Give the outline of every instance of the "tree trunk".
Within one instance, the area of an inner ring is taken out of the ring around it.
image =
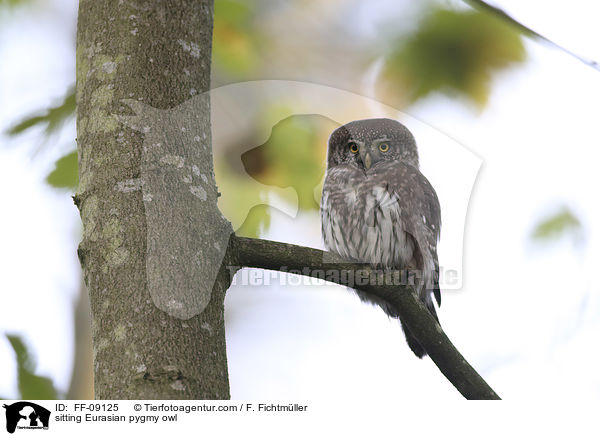
[[[149,168],[145,157],[144,134],[129,127],[114,115],[131,115],[131,107],[124,103],[127,99],[160,109],[170,109],[209,89],[213,10],[212,0],[174,0],[167,2],[141,0],[117,1],[80,0],[77,36],[77,123],[80,182],[75,201],[80,211],[84,229],[79,255],[91,301],[96,399],[229,399],[229,394],[224,325],[224,297],[231,280],[227,269],[221,267],[221,259],[208,253],[203,247],[217,247],[230,226],[217,210],[210,141],[210,111],[206,103],[195,116],[193,135],[204,138],[206,147],[202,148],[171,133],[165,137],[166,145],[191,167],[201,170],[205,186],[199,196],[181,197],[176,189],[183,183],[154,166],[154,176],[143,173]],[[175,187],[171,198],[148,192],[148,184],[157,182],[157,175]],[[207,273],[203,269],[218,271],[216,280],[202,279]],[[199,236],[198,228],[204,229],[201,246],[194,245]],[[198,305],[198,295],[208,296],[205,303]],[[199,309],[188,313],[180,310],[190,307]],[[164,307],[165,302],[175,307],[173,312]],[[163,300],[169,290],[175,297]],[[177,250],[168,241],[177,241]],[[156,242],[165,241],[166,249]],[[164,272],[156,266],[165,265]]]

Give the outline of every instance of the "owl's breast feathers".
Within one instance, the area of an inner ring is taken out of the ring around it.
[[[346,258],[388,269],[402,269],[417,270],[422,273],[423,281],[419,293],[430,295],[425,289],[432,290],[439,304],[440,300],[438,280],[439,272],[436,246],[439,238],[441,222],[439,201],[433,187],[417,168],[399,161],[386,161],[378,164],[366,172],[355,166],[344,164],[328,169],[324,184],[321,205],[322,234],[327,248]]]

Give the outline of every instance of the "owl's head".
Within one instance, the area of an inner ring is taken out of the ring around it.
[[[355,121],[345,124],[334,130],[329,139],[328,148],[328,167],[331,168],[344,163],[357,166],[365,171],[375,168],[380,161],[400,161],[418,168],[418,154],[415,140],[411,132],[403,125],[397,121],[384,118],[375,118]]]

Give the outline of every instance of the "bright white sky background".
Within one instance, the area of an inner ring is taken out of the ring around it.
[[[444,329],[461,352],[504,399],[600,399],[600,351],[600,290],[595,269],[600,262],[600,214],[597,191],[600,181],[598,168],[600,73],[557,50],[526,40],[528,63],[496,78],[488,107],[480,113],[444,97],[433,97],[412,108],[408,114],[464,145],[483,161],[473,192],[465,228],[462,289],[444,293],[439,315]],[[428,358],[419,362],[406,347],[399,325],[340,288],[272,287],[265,289],[234,286],[227,296],[227,337],[232,399],[373,398],[383,401],[401,397],[420,400],[461,398]],[[0,332],[22,333],[37,355],[39,374],[51,376],[61,392],[67,390],[72,362],[72,307],[79,285],[79,265],[75,254],[80,219],[70,197],[46,186],[44,179],[54,159],[70,149],[75,132],[72,124],[57,141],[33,156],[31,143],[39,145],[39,131],[11,140],[0,136]],[[51,0],[33,8],[0,17],[0,132],[20,118],[61,98],[73,79],[76,0]],[[588,1],[505,0],[496,2],[524,23],[579,54],[600,61],[599,3]],[[542,247],[532,244],[529,237],[535,224],[564,205],[569,206],[583,223],[584,238],[578,245],[568,238]],[[316,213],[291,220],[282,214],[264,237],[313,246],[321,244]],[[0,396],[10,398],[17,393],[14,357],[7,341],[0,336]],[[422,171],[451,179],[463,170],[429,158]],[[371,13],[361,15],[366,22],[384,16],[394,1],[371,1]]]

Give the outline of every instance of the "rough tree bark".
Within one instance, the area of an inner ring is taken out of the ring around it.
[[[80,182],[75,201],[80,211],[84,229],[79,255],[91,300],[95,382],[95,396],[99,399],[228,399],[229,392],[224,325],[224,294],[230,283],[228,271],[224,268],[217,277],[208,306],[200,315],[187,319],[179,319],[157,308],[149,295],[147,265],[151,236],[143,198],[141,173],[144,134],[133,130],[115,118],[114,114],[131,115],[131,108],[121,102],[128,99],[142,102],[155,108],[171,108],[189,99],[192,91],[201,93],[209,89],[213,10],[212,0],[174,0],[167,2],[141,0],[117,1],[80,0],[77,37],[77,123]],[[215,213],[217,192],[213,178],[204,192],[210,201],[191,201],[185,209],[169,211],[171,216],[165,215],[163,231],[167,234],[193,241],[199,237],[194,227],[186,224],[190,217]],[[210,144],[210,112],[206,110],[199,114],[198,128]],[[212,168],[212,155],[209,147],[194,163],[201,168]],[[190,288],[195,287],[196,274],[182,278]],[[230,225],[219,221],[216,226]]]

